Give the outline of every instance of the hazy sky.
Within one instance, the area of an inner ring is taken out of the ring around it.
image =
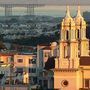
[[[38,14],[44,15],[57,16],[64,16],[65,14],[66,9],[66,5],[68,4],[72,5],[70,8],[72,16],[75,16],[77,9],[77,7],[76,6],[72,6],[76,4],[81,4],[81,9],[82,13],[84,11],[90,11],[90,5],[89,7],[90,3],[90,0],[0,0],[0,4],[4,4],[4,3],[8,4],[6,3],[13,4],[11,3],[16,4],[22,4],[27,3],[25,4],[33,3],[37,3],[42,4],[40,3],[44,4],[48,4],[48,6],[40,7],[35,8],[35,13]],[[13,8],[13,12],[15,15],[16,11],[18,13],[26,14],[26,8],[14,7]],[[4,8],[0,8],[0,12],[1,11],[3,12],[1,13],[0,14],[4,14]],[[59,4],[60,6],[55,6],[55,4]],[[60,5],[64,4],[64,6],[62,6]],[[49,5],[50,4],[52,5]]]
[[[39,2],[37,3],[50,4],[79,4],[77,3],[88,5],[90,4],[90,0],[0,0],[0,3],[24,3],[22,4],[27,3],[36,3]]]
[[[56,16],[54,17],[59,16],[63,16],[64,18],[66,10],[66,6],[45,6],[43,7],[39,7],[35,8],[35,14],[39,15],[43,15]],[[16,15],[26,15],[26,10],[27,12],[26,8],[18,7],[14,7],[13,10],[13,14]],[[70,11],[72,16],[75,16],[77,11],[77,6],[70,6]],[[90,11],[90,6],[81,6],[81,12],[88,11]],[[0,15],[4,15],[4,8],[0,8]]]

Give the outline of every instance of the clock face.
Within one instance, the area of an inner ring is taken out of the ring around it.
[[[67,87],[69,83],[67,80],[63,80],[61,83],[63,87]]]

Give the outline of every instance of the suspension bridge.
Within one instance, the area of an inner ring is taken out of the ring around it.
[[[74,5],[72,6],[77,5],[80,3],[80,5],[90,5],[90,2],[87,0],[88,1],[82,0],[83,1],[78,0],[80,1],[76,0],[0,0],[0,7],[3,8],[4,8],[5,16],[12,16],[13,8],[15,7],[19,7],[17,8],[22,7],[26,8],[26,15],[34,15],[34,11],[35,13],[34,9],[38,7],[42,7],[46,5],[64,5],[62,6],[67,5]]]

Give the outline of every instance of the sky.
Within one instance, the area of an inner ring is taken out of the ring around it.
[[[6,4],[4,3],[8,4],[6,3],[16,4],[33,3],[43,4],[47,4],[47,5],[43,7],[39,7],[35,8],[35,14],[42,15],[57,16],[65,16],[66,6],[68,4],[70,4],[71,5],[70,9],[72,17],[73,16],[75,16],[76,15],[77,7],[72,5],[78,4],[82,5],[81,6],[81,10],[82,12],[86,11],[90,11],[90,5],[89,7],[90,1],[90,0],[0,0],[0,4]],[[13,10],[13,14],[18,14],[16,13],[21,14],[25,15],[26,13],[26,8],[14,7]],[[4,13],[4,8],[0,8],[0,11],[2,11],[2,13],[0,13],[0,15],[3,15]],[[65,6],[62,6],[63,5]]]
[[[69,4],[73,5],[74,4],[78,4],[78,3],[82,5],[84,4],[85,5],[90,5],[90,0],[0,0],[1,5],[3,3],[20,3],[18,4],[23,3],[23,4],[25,3],[29,4],[27,3],[37,3],[37,1],[40,5],[41,3],[44,4],[59,4],[60,5],[65,4]]]
[[[64,17],[66,12],[66,6],[45,6],[43,7],[39,7],[35,8],[35,15],[44,15],[58,17]],[[27,12],[26,8],[14,7],[13,10],[13,15],[26,15],[26,10]],[[70,10],[71,16],[75,17],[74,16],[76,15],[77,11],[77,6],[70,6]],[[81,13],[83,13],[85,11],[90,11],[90,6],[81,6]],[[4,15],[4,8],[0,8],[0,14],[1,16]]]

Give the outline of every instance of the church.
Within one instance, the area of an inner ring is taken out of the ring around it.
[[[50,83],[48,84],[54,83],[51,85],[53,89],[62,90],[90,90],[90,60],[89,43],[89,39],[86,38],[86,22],[84,18],[81,14],[80,6],[78,6],[77,13],[76,17],[72,18],[70,14],[70,10],[68,5],[66,11],[66,12],[66,14],[61,23],[60,35],[60,39],[58,44],[55,43],[55,42],[51,44],[52,45],[47,47],[50,47],[46,49],[48,51],[45,52],[45,46],[43,50],[44,51],[46,55],[46,52],[48,54],[50,54],[46,56],[52,57],[54,57],[54,66],[55,67],[51,66],[48,70],[47,68],[50,64],[51,65],[53,65],[52,62],[53,59],[51,57],[50,63],[48,60],[50,59],[48,59],[46,63],[45,66],[46,67],[48,74],[45,78],[49,76],[52,75],[51,76],[51,83],[49,79],[47,79]],[[55,53],[56,54],[55,50],[56,52],[57,50],[57,55],[54,56]],[[54,73],[51,75],[51,71]],[[44,54],[43,57],[44,59]],[[47,52],[50,52],[48,53]],[[52,55],[50,56],[49,55]]]
[[[90,90],[90,64],[89,47],[89,39],[86,38],[86,23],[84,19],[81,14],[80,10],[80,6],[78,6],[77,14],[75,18],[72,18],[70,14],[69,6],[67,6],[66,15],[64,19],[62,20],[61,25],[60,37],[59,46],[59,51],[60,51],[58,59],[56,56],[55,64],[55,68],[53,69],[54,75],[54,88],[64,90]]]

